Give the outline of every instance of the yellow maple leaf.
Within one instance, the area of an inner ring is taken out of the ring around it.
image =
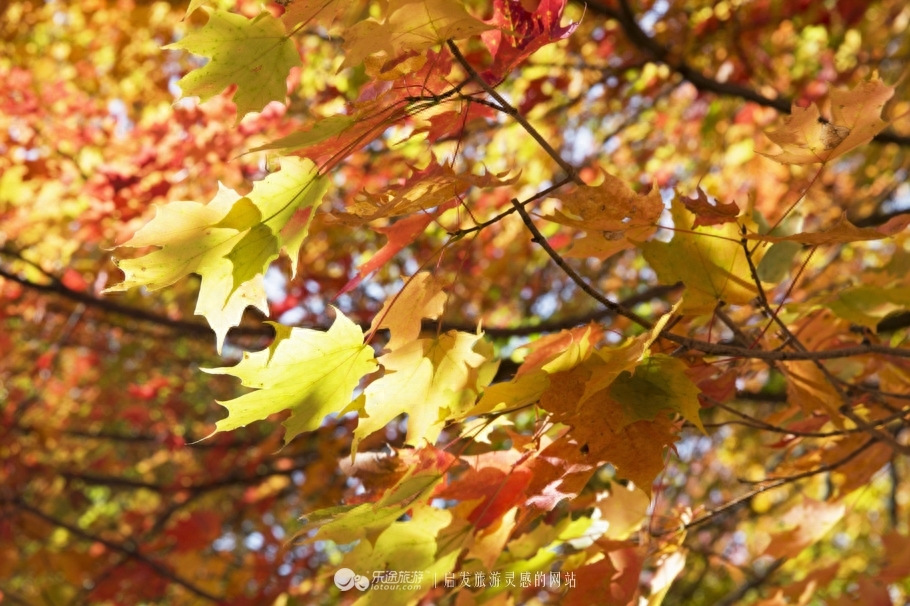
[[[405,412],[409,415],[408,421],[407,444],[417,445],[421,440],[434,443],[448,418],[473,405],[476,386],[476,369],[480,368],[489,358],[474,349],[482,335],[450,331],[436,338],[412,341],[379,358],[386,372],[383,377],[371,383],[365,390],[365,398],[352,449],[356,449],[360,441],[371,433],[380,429],[397,416]]]
[[[608,461],[616,467],[618,475],[632,481],[650,497],[652,482],[664,467],[664,447],[672,444],[675,439],[676,430],[668,415],[659,415],[650,420],[641,420],[629,423],[621,404],[611,398],[608,390],[599,391],[579,406],[587,383],[597,369],[593,358],[571,370],[555,374],[550,377],[550,386],[540,397],[540,407],[552,413],[552,420],[571,427],[557,442],[574,445],[563,452],[568,463],[573,463],[568,457],[570,452],[579,465],[597,466]]]
[[[459,0],[390,0],[387,20],[381,23],[372,20],[362,21],[347,29],[344,34],[346,56],[341,68],[357,65],[370,55],[382,52],[390,60],[410,52],[419,52],[448,40],[470,37],[494,28],[470,15]]]
[[[421,328],[421,320],[425,318],[436,319],[443,312],[447,296],[443,291],[446,281],[427,272],[420,272],[407,280],[402,290],[395,296],[388,299],[374,319],[371,326],[371,332],[381,328],[390,328],[391,336],[387,344],[387,349],[393,350],[418,338]]]
[[[783,164],[801,164],[824,163],[843,155],[855,148],[868,142],[889,124],[880,117],[885,104],[893,95],[894,87],[885,85],[879,78],[862,82],[850,91],[832,90],[830,94],[832,117],[830,122],[822,121],[818,105],[802,108],[794,104],[790,116],[784,117],[784,126],[777,130],[766,134],[771,141],[781,147],[782,151],[776,154],[761,154]]]
[[[751,277],[751,272],[740,242],[739,227],[737,223],[728,223],[719,227],[693,227],[693,215],[676,198],[671,206],[675,231],[673,239],[669,242],[650,241],[640,245],[645,258],[658,275],[660,282],[664,284],[685,283],[686,289],[680,309],[682,313],[710,313],[719,300],[734,304],[745,304],[758,294]],[[754,262],[759,263],[762,251],[758,251],[754,256]]]

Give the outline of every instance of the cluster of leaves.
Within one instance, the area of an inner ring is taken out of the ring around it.
[[[0,201],[4,343],[12,354],[4,371],[0,538],[3,597],[27,603],[356,603],[764,603],[890,603],[910,596],[906,508],[910,367],[906,160],[906,85],[896,85],[910,12],[899,3],[720,2],[671,2],[566,4],[565,0],[392,0],[384,3],[300,0],[270,4],[192,0],[185,15],[162,3],[137,8],[124,0],[117,7],[11,4],[6,25]],[[332,583],[342,566],[378,582],[364,594]],[[224,368],[192,336],[214,337],[217,353],[240,361]],[[171,85],[200,100],[167,106]],[[117,282],[102,250],[116,239]],[[400,570],[419,574],[408,583],[381,583]],[[793,103],[757,83],[805,94]],[[536,582],[492,585],[493,573]],[[143,310],[152,291],[167,313]],[[208,326],[179,317],[194,305]]]

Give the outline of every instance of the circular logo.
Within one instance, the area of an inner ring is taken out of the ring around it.
[[[352,570],[348,568],[341,568],[334,574],[334,581],[337,587],[343,591],[347,591],[354,587],[362,591],[368,589],[370,584],[368,578],[362,575],[358,575]]]
[[[334,574],[334,582],[338,588],[344,591],[351,589],[354,585],[356,575],[353,570],[346,568],[341,568]]]

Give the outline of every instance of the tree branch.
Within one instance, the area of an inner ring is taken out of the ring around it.
[[[113,551],[137,561],[147,566],[160,576],[182,587],[197,596],[214,603],[223,603],[222,599],[198,587],[170,570],[163,565],[141,553],[137,548],[120,544],[90,533],[78,527],[53,517],[18,499],[13,504],[19,509],[52,525],[66,530],[72,534],[86,541],[99,543]]]
[[[519,123],[528,134],[532,137],[563,170],[570,179],[579,185],[583,184],[574,166],[562,158],[559,154],[549,143],[527,120],[524,116],[481,77],[461,53],[457,46],[452,40],[448,40],[447,45],[453,55],[473,80],[477,84],[500,105],[501,109]]]
[[[619,0],[620,10],[595,2],[585,2],[588,11],[614,19],[619,22],[629,40],[642,51],[648,54],[657,62],[665,64],[702,92],[708,92],[721,96],[737,98],[763,106],[772,108],[783,114],[791,114],[792,100],[782,95],[768,97],[750,88],[730,82],[721,82],[704,74],[684,61],[672,61],[670,49],[649,36],[638,24],[627,0]],[[898,134],[887,130],[875,136],[872,140],[881,143],[895,143],[902,146],[910,146],[910,136]]]
[[[653,329],[653,323],[643,318],[620,303],[615,302],[602,294],[592,287],[572,268],[566,262],[549,244],[546,239],[536,227],[525,209],[517,200],[513,198],[512,203],[533,236],[532,241],[538,243],[558,266],[567,274],[578,287],[613,313],[624,317],[646,329]]]

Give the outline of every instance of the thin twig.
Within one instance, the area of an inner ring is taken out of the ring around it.
[[[633,311],[610,299],[589,285],[549,244],[546,239],[534,225],[528,213],[517,200],[513,199],[512,204],[533,236],[532,241],[540,245],[552,259],[567,275],[582,290],[614,313],[624,317],[647,329],[653,328],[653,323],[641,317]]]
[[[500,105],[502,111],[517,121],[524,129],[564,171],[575,183],[583,186],[583,182],[580,178],[574,166],[562,158],[559,154],[550,144],[527,120],[524,116],[481,77],[465,58],[453,41],[449,40],[447,44],[453,55],[472,79],[477,84]]]

